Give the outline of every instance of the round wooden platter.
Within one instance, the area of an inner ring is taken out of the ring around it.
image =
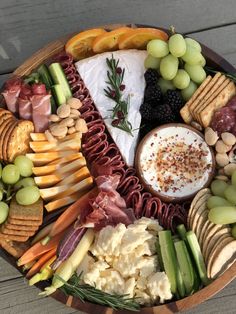
[[[209,285],[190,296],[175,302],[170,302],[162,305],[151,307],[142,307],[139,313],[148,314],[163,314],[174,313],[187,310],[201,303],[220,291],[236,277],[236,261],[224,274],[215,280]],[[23,76],[30,74],[33,70],[56,54],[63,50],[65,42],[74,34],[70,34],[70,35],[55,41],[49,44],[34,54],[19,67],[14,71],[13,75]],[[132,313],[129,311],[115,311],[112,309],[107,307],[94,304],[87,302],[83,303],[80,299],[65,295],[61,290],[58,290],[51,296],[55,299],[65,304],[70,307],[89,313],[104,314],[110,314],[115,313],[119,314]],[[236,69],[223,58],[204,45],[202,45],[204,55],[207,60],[208,65],[224,72],[235,73]],[[127,26],[135,28],[138,27],[160,27],[155,26],[135,24],[117,24],[113,25],[99,26],[104,29],[111,30],[123,26]],[[5,260],[11,264],[23,274],[22,269],[18,268],[13,257],[1,249],[0,250],[0,254]],[[50,284],[46,282],[42,282],[36,285],[36,286],[42,290]],[[164,29],[162,30],[166,31],[168,30]]]

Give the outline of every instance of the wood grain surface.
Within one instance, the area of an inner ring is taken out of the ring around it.
[[[134,22],[157,25],[168,27],[173,24],[181,32],[189,34],[219,53],[234,65],[236,65],[236,42],[235,38],[236,24],[236,0],[230,0],[144,0],[74,0],[64,1],[40,0],[36,1],[24,0],[0,0],[0,86],[8,77],[11,72],[33,53],[51,41],[70,33],[76,32],[85,28],[106,23],[113,23]],[[82,313],[66,306],[50,298],[45,299],[37,296],[39,291],[36,287],[29,287],[20,273],[0,257],[0,313],[6,314],[53,313]],[[236,282],[235,280],[214,297],[193,309],[183,312],[187,314],[220,313],[236,313]]]

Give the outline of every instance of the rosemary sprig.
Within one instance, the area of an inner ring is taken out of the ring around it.
[[[208,66],[205,66],[205,69],[207,73],[216,73],[220,72],[230,79],[236,83],[236,73],[232,74],[233,73],[222,72],[224,71],[215,70],[212,68]]]
[[[83,302],[87,301],[98,304],[111,307],[115,310],[122,310],[139,311],[141,306],[136,302],[134,298],[130,298],[125,295],[109,294],[102,291],[96,288],[86,284],[80,284],[81,280],[81,273],[79,276],[75,273],[72,277],[69,282],[64,281],[62,278],[57,275],[53,275],[62,281],[64,285],[61,289],[65,294],[80,298],[81,301]]]
[[[111,125],[120,129],[127,132],[132,135],[132,126],[128,119],[128,113],[130,100],[128,96],[126,100],[122,99],[122,92],[125,88],[125,85],[123,83],[125,71],[126,70],[119,67],[119,60],[114,60],[113,54],[111,59],[107,58],[106,63],[108,67],[107,76],[108,80],[106,82],[107,86],[108,85],[106,89],[104,89],[105,96],[111,99],[116,103],[112,110],[112,116],[113,120]]]

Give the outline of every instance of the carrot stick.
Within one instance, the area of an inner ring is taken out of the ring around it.
[[[52,226],[53,226],[54,222],[50,224],[49,224],[43,228],[36,234],[31,242],[31,246],[32,245],[41,240],[48,235],[51,230]]]
[[[65,232],[61,232],[51,239],[51,241],[46,245],[42,245],[40,241],[35,244],[23,254],[20,258],[17,263],[18,266],[22,266],[23,265],[31,262],[42,256],[42,255],[55,248],[57,248],[58,244],[64,233]]]
[[[31,286],[40,281],[48,280],[49,279],[53,276],[54,272],[51,267],[52,263],[56,260],[57,256],[55,255],[49,260],[41,267],[40,272],[36,273],[29,281],[29,285]]]
[[[43,255],[40,258],[31,268],[26,275],[26,278],[29,278],[36,274],[47,261],[56,254],[57,248],[56,246],[55,248],[54,248]]]
[[[44,244],[49,243],[47,242],[56,235],[64,230],[74,222],[80,214],[80,213],[88,208],[89,204],[89,200],[94,197],[97,196],[98,192],[97,188],[93,188],[93,189],[81,197],[73,204],[66,209],[59,217],[55,222],[51,230],[48,235],[42,242]]]

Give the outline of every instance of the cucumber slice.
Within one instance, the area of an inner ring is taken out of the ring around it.
[[[182,240],[186,240],[186,233],[187,231],[184,224],[179,225],[177,227],[177,231],[179,235]]]
[[[185,288],[183,278],[178,264],[176,269],[177,271],[177,278],[176,276],[177,282],[177,286],[178,292],[180,297],[183,298],[185,295]]]
[[[57,104],[59,106],[65,103],[66,103],[66,98],[63,92],[62,88],[60,84],[55,84],[57,85],[53,85],[51,88],[52,93]]]
[[[201,251],[197,238],[194,232],[193,231],[189,231],[186,233],[186,237],[189,245],[192,252],[193,257],[195,261],[200,278],[204,285],[208,285],[210,282],[209,278],[207,276],[207,272],[205,264]]]
[[[159,239],[162,257],[165,271],[168,278],[170,282],[171,288],[171,292],[176,295],[177,289],[177,266],[178,268],[177,260],[175,252],[175,250],[170,230],[164,230],[159,232]]]
[[[156,244],[156,248],[157,256],[161,272],[162,271],[164,271],[164,266],[162,258],[160,245],[159,240],[160,239],[157,239]]]
[[[66,99],[67,100],[71,98],[72,96],[72,94],[67,80],[63,70],[60,64],[58,63],[52,63],[49,67],[49,71],[52,77],[54,84],[58,84],[61,85],[62,90]]]
[[[41,80],[45,85],[47,90],[50,90],[52,85],[54,85],[54,84],[48,69],[46,65],[44,64],[42,64],[37,70],[38,74],[39,73]]]
[[[186,294],[190,295],[193,289],[194,285],[194,270],[189,253],[188,252],[187,247],[184,241],[182,240],[174,243],[177,259],[179,264],[180,272],[182,276],[185,288]]]

